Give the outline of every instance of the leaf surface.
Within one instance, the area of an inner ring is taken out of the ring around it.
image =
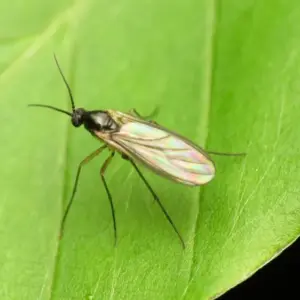
[[[104,1],[31,1],[22,4],[17,1],[0,3],[0,45],[1,153],[0,254],[0,299],[158,299],[207,299],[215,297],[244,280],[278,254],[298,237],[300,232],[299,157],[298,121],[300,116],[299,87],[299,30],[300,4],[296,1],[208,1],[140,1],[134,0]],[[130,165],[117,155],[107,170],[106,177],[115,205],[119,240],[115,249],[110,206],[99,175],[100,168],[109,153],[105,152],[83,169],[76,198],[67,222],[63,240],[58,239],[60,222],[72,189],[77,166],[84,157],[101,145],[83,129],[74,130],[65,115],[38,108],[26,108],[29,103],[48,104],[70,110],[69,99],[52,57],[54,51],[72,88],[77,106],[89,109],[113,109],[126,112],[133,108],[146,115],[159,106],[157,122],[191,139],[206,149],[224,152],[247,152],[247,157],[214,157],[217,169],[216,179],[199,189],[173,183],[144,169],[143,173],[160,198],[186,242],[187,248],[183,251],[175,234],[150,194]],[[11,10],[12,4],[19,8]]]

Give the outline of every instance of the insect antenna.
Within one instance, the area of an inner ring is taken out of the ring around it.
[[[54,53],[54,58],[59,71],[66,86],[68,90],[69,95],[71,102],[72,111],[74,112],[75,111],[75,107],[74,100],[71,89],[61,69],[55,54]],[[38,104],[30,104],[27,106],[32,107],[44,107],[60,112],[68,115],[72,117],[72,113],[69,112],[64,110],[50,105]]]
[[[72,111],[74,112],[75,110],[75,105],[73,95],[70,87],[65,77],[59,64],[55,54],[54,53],[54,58],[59,71],[62,78],[68,90],[69,95],[71,102]]]
[[[66,114],[72,117],[72,113],[69,112],[53,106],[40,104],[28,104],[29,107],[44,107],[49,108],[56,111]]]

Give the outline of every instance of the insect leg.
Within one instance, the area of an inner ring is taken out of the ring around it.
[[[152,195],[159,205],[165,216],[169,222],[173,229],[176,233],[179,238],[182,245],[183,249],[185,248],[185,244],[180,234],[172,220],[168,213],[164,207],[156,194],[141,172],[137,166],[133,161],[129,159],[135,169],[145,184]]]
[[[108,145],[103,145],[103,146],[99,148],[86,157],[85,159],[81,161],[78,167],[76,176],[73,188],[71,197],[68,204],[61,223],[60,232],[60,237],[62,237],[64,229],[66,219],[70,210],[70,208],[73,202],[76,192],[78,184],[79,176],[80,176],[81,168],[85,165],[102,152],[107,146]]]
[[[139,117],[141,119],[145,120],[149,120],[151,122],[156,124],[156,122],[152,120],[151,119],[155,117],[156,115],[157,117],[158,111],[158,107],[154,107],[156,108],[150,113],[152,114],[145,116],[143,116],[139,113],[138,113],[136,109],[131,109],[129,112],[131,115]]]
[[[115,211],[113,203],[111,194],[108,188],[104,175],[107,168],[107,167],[111,161],[115,154],[115,151],[112,151],[111,154],[106,160],[102,166],[100,172],[101,178],[103,182],[108,198],[110,203],[112,216],[113,220],[114,231],[115,245],[116,247],[117,237],[117,229],[116,224]]]
[[[209,154],[215,155],[226,156],[246,156],[246,153],[229,153],[223,152],[209,151],[205,151]]]

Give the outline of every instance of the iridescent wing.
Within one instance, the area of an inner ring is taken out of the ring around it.
[[[213,162],[203,150],[196,145],[184,138],[160,126],[132,116],[130,115],[115,111],[109,111],[112,118],[120,124],[120,130],[110,134],[110,137],[119,150],[139,161],[159,174],[185,184],[190,185],[201,185],[207,183],[214,177],[215,169]]]

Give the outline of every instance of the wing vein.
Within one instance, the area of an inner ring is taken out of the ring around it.
[[[131,138],[125,137],[122,136],[122,140],[126,141],[132,144],[139,145],[146,148],[150,148],[163,151],[165,150],[168,151],[174,151],[178,152],[183,151],[189,151],[189,149],[185,148],[172,148],[160,147],[155,145],[147,144],[145,144],[134,141],[139,139],[135,138],[133,139],[135,140],[131,140]],[[151,141],[156,141],[161,139],[154,139]],[[146,140],[149,141],[151,140]]]
[[[111,139],[120,147],[120,150],[137,159],[147,167],[151,169],[160,175],[188,185],[199,185],[204,184],[211,180],[214,176],[215,169],[213,163],[199,147],[183,137],[159,127],[151,124],[141,123],[136,120],[125,120],[119,131],[111,135]]]

